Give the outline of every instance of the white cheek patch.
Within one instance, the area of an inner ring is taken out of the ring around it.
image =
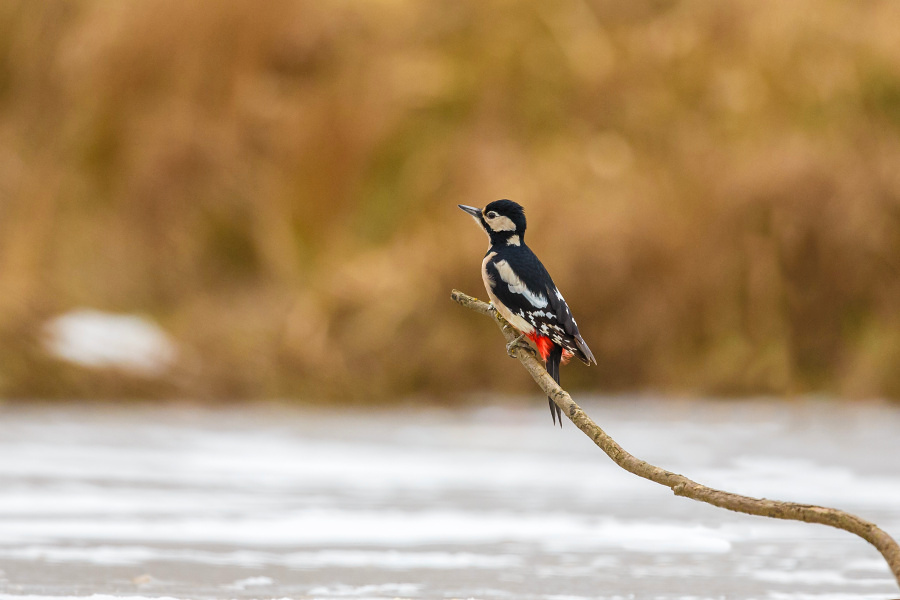
[[[510,292],[521,294],[536,308],[543,308],[547,306],[548,302],[547,298],[541,294],[530,291],[505,260],[501,260],[494,263],[503,282],[507,284]]]
[[[492,219],[485,219],[489,226],[494,231],[515,231],[516,227],[512,220],[505,216],[498,216]]]

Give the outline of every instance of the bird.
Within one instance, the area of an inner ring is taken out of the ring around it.
[[[525,242],[526,219],[523,207],[514,201],[501,199],[480,208],[459,204],[459,208],[473,217],[489,236],[490,246],[482,261],[482,278],[492,306],[520,333],[506,348],[511,357],[514,348],[525,337],[531,340],[545,364],[546,369],[556,383],[560,382],[560,367],[574,355],[587,365],[598,363],[581,335],[571,310],[543,264]],[[548,397],[551,415],[555,427],[557,419],[562,427],[561,409]]]

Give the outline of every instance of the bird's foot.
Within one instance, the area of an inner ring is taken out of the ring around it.
[[[508,355],[512,358],[516,358],[514,351],[518,348],[527,351],[533,355],[534,355],[534,351],[530,345],[527,342],[523,341],[525,334],[519,334],[516,338],[507,344],[506,348]]]

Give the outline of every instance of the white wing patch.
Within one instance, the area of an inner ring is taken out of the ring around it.
[[[548,304],[548,300],[544,295],[530,291],[521,279],[513,270],[505,260],[501,260],[494,263],[501,278],[508,286],[510,292],[523,295],[535,308],[545,308]]]

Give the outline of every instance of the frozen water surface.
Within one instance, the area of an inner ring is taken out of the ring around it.
[[[551,426],[545,403],[535,398],[533,410],[502,408],[451,411],[402,409],[324,413],[272,406],[213,409],[174,407],[0,406],[0,599],[313,598],[379,599],[423,598],[579,600],[583,599],[706,598],[793,600],[888,599],[900,594],[878,552],[854,536],[827,527],[738,515],[672,495],[668,490],[621,471],[568,421],[563,430]],[[845,404],[816,400],[730,402],[595,398],[582,405],[629,452],[712,486],[752,495],[835,506],[856,512],[900,538],[900,406],[870,403]]]

